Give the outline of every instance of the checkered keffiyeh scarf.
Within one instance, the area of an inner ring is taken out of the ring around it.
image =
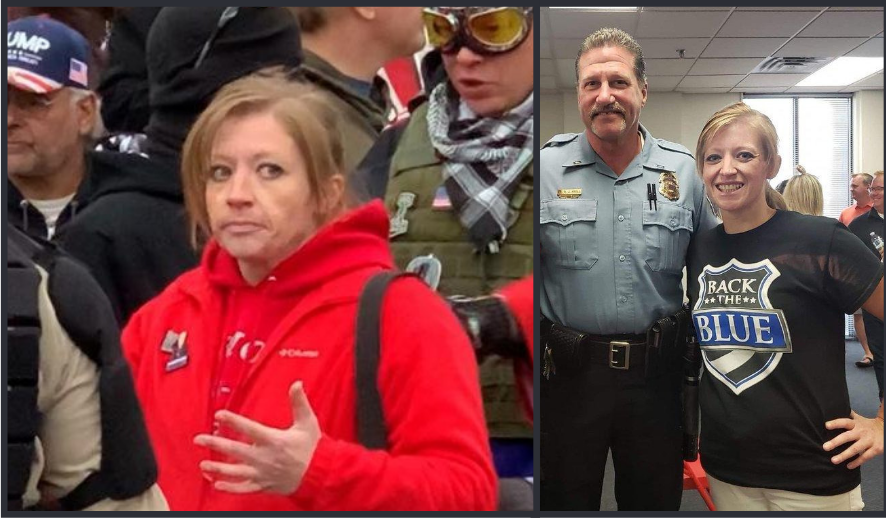
[[[427,118],[430,139],[434,147],[445,159],[443,170],[444,184],[451,202],[476,249],[497,252],[498,244],[506,239],[510,213],[509,201],[518,187],[523,171],[533,158],[533,95],[499,118],[483,118],[472,112],[447,82],[437,86],[430,94]]]

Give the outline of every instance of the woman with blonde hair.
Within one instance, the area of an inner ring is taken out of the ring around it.
[[[473,350],[461,326],[444,301],[416,278],[394,278],[377,307],[378,356],[367,384],[357,391],[355,348],[359,299],[366,284],[394,267],[388,244],[388,216],[380,201],[358,207],[348,194],[337,113],[323,92],[277,77],[250,76],[225,85],[194,125],[185,144],[182,163],[183,185],[195,242],[206,242],[201,265],[182,276],[134,315],[122,337],[158,460],[161,484],[174,511],[494,510],[496,481],[486,434]],[[368,442],[360,431],[368,416],[382,420],[383,434]],[[377,406],[357,404],[366,392],[377,393]]]
[[[715,113],[702,130],[696,152],[698,169],[711,202],[719,208],[723,224],[697,235],[690,245],[688,265],[694,328],[702,351],[704,370],[699,390],[702,422],[700,452],[717,510],[859,510],[863,507],[858,466],[883,452],[883,407],[873,420],[860,416],[851,410],[845,376],[844,316],[861,306],[882,321],[883,309],[883,266],[845,226],[833,219],[774,209],[766,203],[767,182],[777,174],[780,165],[775,128],[766,116],[738,102]]]
[[[784,198],[787,205],[787,209],[804,214],[819,216],[823,215],[823,195],[822,186],[817,177],[807,173],[803,166],[799,165],[796,167],[797,173],[788,182],[785,188],[784,194]]]

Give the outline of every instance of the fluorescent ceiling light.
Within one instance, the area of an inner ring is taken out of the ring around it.
[[[553,6],[549,9],[562,9],[577,10],[600,11],[637,11],[639,7],[578,7],[553,7]]]
[[[798,83],[796,87],[826,87],[847,86],[884,69],[884,57],[841,57],[831,62]]]

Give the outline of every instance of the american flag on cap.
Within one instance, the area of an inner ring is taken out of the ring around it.
[[[87,65],[83,62],[73,58],[71,58],[70,63],[69,79],[74,82],[80,84],[85,88],[88,84]]]

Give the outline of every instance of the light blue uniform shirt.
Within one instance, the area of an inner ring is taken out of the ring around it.
[[[656,319],[678,312],[683,301],[682,272],[690,239],[694,233],[714,227],[718,223],[704,194],[702,181],[696,173],[693,155],[684,146],[655,138],[640,125],[645,142],[642,149],[619,177],[592,149],[584,133],[556,135],[541,150],[540,186],[541,260],[542,279],[541,312],[550,320],[581,331],[603,335],[645,332]],[[665,171],[676,177],[679,192],[675,200],[669,200],[659,189]],[[654,183],[658,206],[648,207],[647,186]],[[572,199],[560,190],[581,189],[581,194]]]

